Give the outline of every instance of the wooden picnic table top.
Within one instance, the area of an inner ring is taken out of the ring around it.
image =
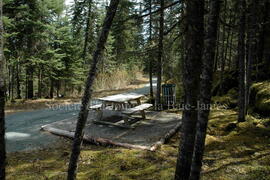
[[[144,97],[144,95],[143,94],[131,93],[125,93],[121,94],[113,95],[109,96],[100,98],[98,98],[98,100],[103,101],[110,102],[123,103],[129,101],[138,99],[142,97]]]

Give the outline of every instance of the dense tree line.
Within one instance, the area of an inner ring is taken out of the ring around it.
[[[69,95],[74,92],[81,93],[84,85],[84,82],[88,67],[92,60],[91,54],[93,53],[104,16],[106,2],[94,1],[76,1],[72,7],[66,7],[63,0],[52,1],[48,0],[43,1],[35,0],[31,1],[16,0],[12,1],[4,1],[3,12],[4,12],[5,42],[5,53],[7,61],[7,69],[8,73],[7,86],[7,99],[12,100],[24,98],[27,99],[47,97],[52,98],[60,94]],[[140,9],[137,3],[126,1],[121,1],[109,38],[103,60],[98,64],[102,67],[100,71],[106,71],[110,72],[120,64],[123,66],[142,65],[142,58],[135,58],[131,51],[141,50],[144,39],[142,34],[143,30],[141,19],[132,19],[126,20],[125,18],[131,15],[139,14]]]
[[[94,79],[99,73],[106,72],[111,73],[121,66],[128,69],[134,66],[142,66],[149,76],[150,82],[150,98],[161,104],[161,84],[170,79],[174,79],[178,86],[179,92],[183,92],[179,101],[186,105],[183,114],[183,121],[180,138],[179,153],[176,166],[175,179],[199,179],[201,170],[208,119],[210,110],[197,108],[198,103],[206,106],[211,104],[211,95],[224,95],[233,88],[238,93],[238,122],[244,122],[250,105],[250,89],[253,82],[265,80],[269,80],[270,70],[270,27],[269,0],[189,0],[185,1],[167,0],[142,0],[138,1],[122,0],[101,1],[89,0],[75,0],[71,7],[66,7],[63,0],[4,0],[0,14],[1,18],[0,25],[0,136],[0,179],[5,179],[5,133],[4,108],[6,100],[41,98],[45,97],[52,98],[61,94],[69,95],[76,91],[79,95],[83,94],[82,105],[78,119],[68,173],[68,179],[74,179],[76,175],[77,162],[79,157],[84,128],[88,113],[87,106],[92,95]],[[157,76],[157,91],[154,95],[152,81],[153,76]]]
[[[199,179],[202,163],[209,111],[206,107],[211,103],[211,95],[225,95],[230,90],[235,88],[238,92],[238,122],[245,122],[248,111],[248,107],[253,106],[249,103],[251,83],[255,81],[260,81],[269,79],[269,72],[265,71],[264,68],[269,68],[268,63],[268,46],[263,46],[269,41],[269,36],[265,34],[265,30],[269,25],[270,19],[267,11],[262,11],[267,8],[269,1],[243,0],[238,1],[220,0],[211,0],[207,1],[201,0],[190,0],[186,2],[187,30],[185,34],[186,52],[183,61],[183,71],[184,104],[188,106],[183,112],[183,123],[181,131],[179,151],[175,176],[175,179]],[[215,81],[219,81],[212,91],[213,76],[216,76]],[[199,102],[199,107],[195,104]],[[196,67],[196,72],[193,71]],[[235,84],[231,80],[236,82]]]

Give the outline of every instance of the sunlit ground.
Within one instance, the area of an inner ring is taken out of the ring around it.
[[[237,115],[235,111],[229,110],[215,111],[211,113],[211,117],[206,144],[206,151],[204,159],[203,172],[203,179],[207,180],[211,179],[216,180],[228,179],[259,180],[270,179],[270,128],[263,125],[268,119],[259,120],[252,117],[248,117],[248,122],[241,123],[236,128],[234,125]],[[131,179],[173,179],[179,142],[177,134],[168,144],[164,145],[156,152],[150,152],[139,150],[133,150],[117,147],[103,147],[92,145],[85,145],[82,150],[78,172],[78,179],[111,179],[115,180],[120,179],[126,180]],[[21,153],[13,153],[8,155],[8,164],[7,168],[8,179],[34,179],[65,179],[68,164],[71,142],[63,139],[63,143],[53,148],[44,150]]]

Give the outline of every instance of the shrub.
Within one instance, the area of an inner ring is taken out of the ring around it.
[[[131,68],[127,68],[123,66],[118,68],[113,71],[109,72],[99,73],[96,78],[94,88],[96,91],[105,90],[115,90],[124,88],[130,84],[130,83],[138,78],[141,78],[142,76],[142,70],[137,66],[135,66]]]

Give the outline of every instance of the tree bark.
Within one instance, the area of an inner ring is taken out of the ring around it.
[[[104,51],[109,32],[119,3],[119,0],[111,0],[109,7],[108,7],[106,16],[103,24],[101,33],[97,44],[96,49],[93,55],[93,59],[91,68],[90,68],[88,76],[86,81],[85,86],[84,94],[82,99],[82,103],[77,123],[72,149],[72,153],[70,159],[68,171],[68,175],[67,179],[70,180],[76,179],[76,172],[78,159],[80,152],[80,148],[83,138],[83,130],[85,126],[85,124],[87,120],[89,109],[88,111],[89,102],[91,98],[93,89],[92,88],[93,84],[96,74],[97,69],[97,65]]]
[[[86,26],[85,33],[84,47],[83,52],[83,59],[86,64],[87,62],[88,46],[89,42],[90,30],[91,16],[92,4],[92,0],[89,0],[88,9]]]
[[[232,30],[231,33],[231,34],[229,42],[229,49],[228,64],[228,70],[230,71],[232,68],[232,51],[233,37],[234,35]]]
[[[204,23],[204,0],[189,0],[186,2],[187,20],[187,30],[185,39],[186,43],[186,56],[184,60],[183,69],[183,82],[185,97],[185,108],[183,114],[183,124],[181,132],[179,151],[175,175],[175,180],[187,180],[190,174],[192,158],[195,138],[196,128],[197,118],[198,120],[197,102],[199,90],[199,85],[201,69],[203,45]]]
[[[5,61],[3,47],[3,35],[4,31],[2,17],[3,17],[2,10],[3,3],[2,0],[0,0],[0,180],[5,180],[5,175],[6,175],[5,171],[6,159],[6,148],[5,137],[5,96],[6,92],[5,79]]]
[[[221,0],[210,0],[209,23],[207,27],[207,32],[204,43],[204,47],[203,62],[201,79],[200,84],[200,102],[198,115],[198,119],[196,137],[192,165],[191,169],[190,180],[196,180],[200,179],[200,175],[202,164],[204,149],[207,130],[208,120],[210,110],[211,98],[211,93],[213,77],[213,71],[215,55],[215,48],[217,44],[218,21],[220,13],[220,6]]]
[[[161,92],[162,74],[162,70],[163,52],[163,44],[164,26],[164,0],[160,0],[160,9],[161,9],[160,13],[159,26],[160,24],[159,31],[159,36],[158,53],[157,70],[157,82],[156,99],[156,105],[159,106],[161,102]]]
[[[33,81],[33,67],[31,66],[32,67],[27,67],[27,99],[32,99],[34,96]]]
[[[224,22],[222,28],[223,29],[222,36],[222,48],[220,62],[220,80],[219,95],[223,95],[224,94],[224,90],[222,89],[224,89],[223,85],[224,79],[224,72],[226,63],[225,48],[225,42],[227,43],[229,42],[226,42],[227,38],[228,35],[229,37],[229,32],[226,33],[226,26],[225,26],[227,15],[226,17],[227,13],[226,15],[227,7],[227,0],[226,0],[224,4],[224,8],[223,12]]]
[[[240,18],[239,26],[238,43],[238,60],[239,66],[238,64],[239,74],[239,94],[238,101],[239,111],[238,118],[238,122],[244,122],[245,120],[246,109],[245,96],[245,83],[245,72],[246,68],[245,57],[245,39],[246,13],[246,1],[244,0],[240,0],[239,4]]]
[[[232,57],[233,47],[234,31],[230,26],[231,33],[229,45],[229,57],[228,68],[229,70],[233,69]],[[232,13],[232,20],[231,22],[234,27],[235,24],[235,14]],[[233,9],[231,11],[235,10],[237,8],[233,7]]]
[[[229,45],[231,34],[232,32],[231,27],[232,26],[228,26],[228,30],[227,28],[228,33],[226,41],[226,44],[224,54],[225,66],[224,64],[225,68],[224,66],[225,70],[227,65],[228,67],[227,62],[228,64],[227,58]],[[232,13],[230,9],[229,17],[229,21],[228,21],[230,25],[232,24]]]
[[[246,101],[246,107],[248,107],[249,103],[250,88],[252,81],[251,76],[253,68],[252,68],[257,59],[257,47],[258,39],[257,32],[259,31],[258,16],[259,16],[258,11],[258,4],[259,4],[258,0],[252,0],[251,5],[250,3],[250,7],[249,22],[248,20],[249,25],[248,30],[249,38],[248,51],[248,55],[246,82],[247,82],[246,87],[246,98],[245,103]]]
[[[54,98],[54,79],[52,78],[50,78],[50,91],[49,96],[51,99]]]
[[[41,98],[42,96],[42,73],[43,71],[41,67],[39,68],[38,77],[38,98]]]
[[[33,63],[31,59],[35,54],[37,42],[37,40],[35,37],[35,25],[33,24],[31,24],[27,26],[28,30],[27,43],[27,59],[28,57],[27,63],[28,63],[26,67],[27,85],[27,99],[32,99],[34,96],[34,67]],[[35,17],[38,6],[37,8],[37,2],[34,0],[28,0],[30,1],[26,1],[26,2],[29,7],[29,13],[31,18],[32,19],[30,20],[34,22],[39,20]]]
[[[62,81],[58,80],[56,82],[56,97],[58,98],[60,96],[60,92],[59,94],[61,86],[61,82]]]
[[[13,64],[11,67],[11,100],[13,103],[14,99],[14,84],[15,78],[14,77],[14,73],[15,69]]]
[[[11,66],[9,65],[7,65],[6,69],[8,70],[8,92],[7,99],[9,99],[10,101],[11,95]],[[9,63],[5,63],[7,64]]]
[[[17,87],[16,85],[17,91],[17,99],[21,99],[22,97],[21,96],[20,81],[19,72],[20,74],[19,61],[16,66],[16,81]]]
[[[214,72],[216,72],[218,68],[218,64],[219,54],[220,49],[219,48],[220,32],[219,28],[218,27],[217,40],[216,51],[215,49],[216,52],[214,64]]]
[[[263,7],[262,6],[263,11],[263,15],[261,24],[262,24],[261,30],[260,33],[258,48],[258,62],[261,63],[262,63],[264,59],[264,55],[265,47],[267,47],[267,45],[265,45],[267,37],[268,34],[269,36],[269,32],[267,30],[270,28],[266,28],[270,26],[269,24],[270,16],[269,18],[270,13],[269,12],[270,4],[269,0],[264,0]]]
[[[265,5],[266,11],[268,11],[269,12],[265,13],[265,19],[264,32],[264,36],[263,59],[263,65],[264,63],[263,69],[262,69],[265,74],[265,80],[266,78],[267,80],[270,75],[270,43],[270,15],[269,10],[270,4],[269,0],[266,0]]]
[[[149,75],[150,91],[150,97],[152,101],[153,99],[153,79],[152,81],[153,77],[152,79],[153,71],[153,65],[152,52],[149,57]],[[149,11],[150,15],[149,19],[150,17],[149,22],[149,42],[151,47],[152,41],[152,0],[149,0]]]

